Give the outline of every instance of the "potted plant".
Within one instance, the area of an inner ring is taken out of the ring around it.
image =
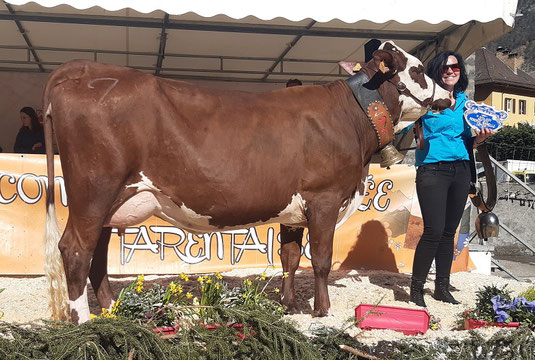
[[[466,311],[462,314],[463,324],[465,329],[473,329],[487,326],[510,327],[518,327],[521,323],[531,327],[535,327],[535,301],[530,301],[523,296],[511,298],[511,291],[507,290],[506,285],[500,289],[494,284],[489,286],[485,286],[477,291],[476,304],[475,309]]]

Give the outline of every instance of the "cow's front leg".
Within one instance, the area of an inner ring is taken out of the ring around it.
[[[332,202],[325,201],[310,205],[307,212],[311,258],[315,280],[314,316],[326,316],[330,307],[330,302],[328,292],[328,276],[331,268],[333,247],[333,239],[336,222],[338,214],[338,208],[331,206]]]
[[[280,229],[281,251],[281,259],[283,270],[288,276],[283,276],[282,285],[282,296],[281,300],[282,304],[286,306],[289,312],[293,313],[297,312],[298,308],[295,298],[294,279],[295,273],[299,265],[301,254],[303,232],[304,228],[293,228],[281,224]]]

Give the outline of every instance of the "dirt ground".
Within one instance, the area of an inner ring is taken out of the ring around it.
[[[326,317],[316,318],[311,316],[313,301],[313,274],[311,270],[301,270],[296,277],[296,290],[298,301],[301,305],[301,313],[287,316],[288,320],[292,321],[306,334],[323,327],[347,328],[347,332],[359,338],[362,342],[372,344],[380,340],[393,340],[405,338],[404,334],[388,330],[362,330],[354,326],[348,325],[347,321],[354,320],[356,306],[362,303],[414,308],[419,308],[408,303],[409,295],[410,275],[378,271],[332,271],[329,278],[329,291],[331,302],[330,314]],[[432,298],[434,286],[431,275],[426,286],[426,301],[429,313],[434,316],[440,318],[441,329],[437,331],[428,331],[424,334],[416,337],[428,342],[441,337],[460,338],[467,336],[467,330],[456,330],[458,314],[475,306],[475,292],[485,285],[495,284],[499,286],[508,285],[508,289],[513,291],[513,295],[517,295],[532,284],[525,282],[519,282],[506,278],[464,272],[452,274],[453,296],[462,303],[455,306],[437,301]],[[0,289],[5,289],[0,295],[0,310],[3,314],[2,321],[24,323],[37,321],[48,318],[50,314],[47,307],[46,283],[44,277],[0,277]],[[241,270],[223,273],[224,279],[231,287],[239,285],[243,277],[262,272],[264,269]],[[112,277],[112,286],[116,294],[132,281],[135,277]],[[177,276],[146,276],[147,286],[153,281],[164,285],[172,281]],[[89,285],[89,300],[92,313],[99,315],[101,311]],[[486,338],[496,331],[513,331],[494,328],[478,329]],[[280,284],[280,279],[276,277],[268,288],[268,292]],[[280,271],[275,276],[280,277]]]

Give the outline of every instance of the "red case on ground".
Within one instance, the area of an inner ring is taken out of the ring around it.
[[[429,327],[430,316],[427,310],[423,310],[386,306],[378,306],[367,304],[361,304],[355,308],[355,315],[358,322],[358,327],[364,329],[388,329],[402,332],[407,335],[425,334]]]
[[[519,328],[520,324],[519,322],[510,322],[506,324],[502,323],[494,322],[490,322],[482,320],[469,319],[465,319],[464,322],[464,327],[466,330],[470,330],[483,327],[487,327],[491,326],[496,327]]]

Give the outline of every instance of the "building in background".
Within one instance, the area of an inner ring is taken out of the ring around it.
[[[513,125],[520,122],[529,123],[535,126],[535,78],[519,69],[523,59],[515,53],[510,53],[506,50],[500,47],[495,54],[485,48],[481,48],[475,52],[475,91],[474,98],[476,102],[482,102],[509,113],[509,117],[506,123],[508,125]]]

